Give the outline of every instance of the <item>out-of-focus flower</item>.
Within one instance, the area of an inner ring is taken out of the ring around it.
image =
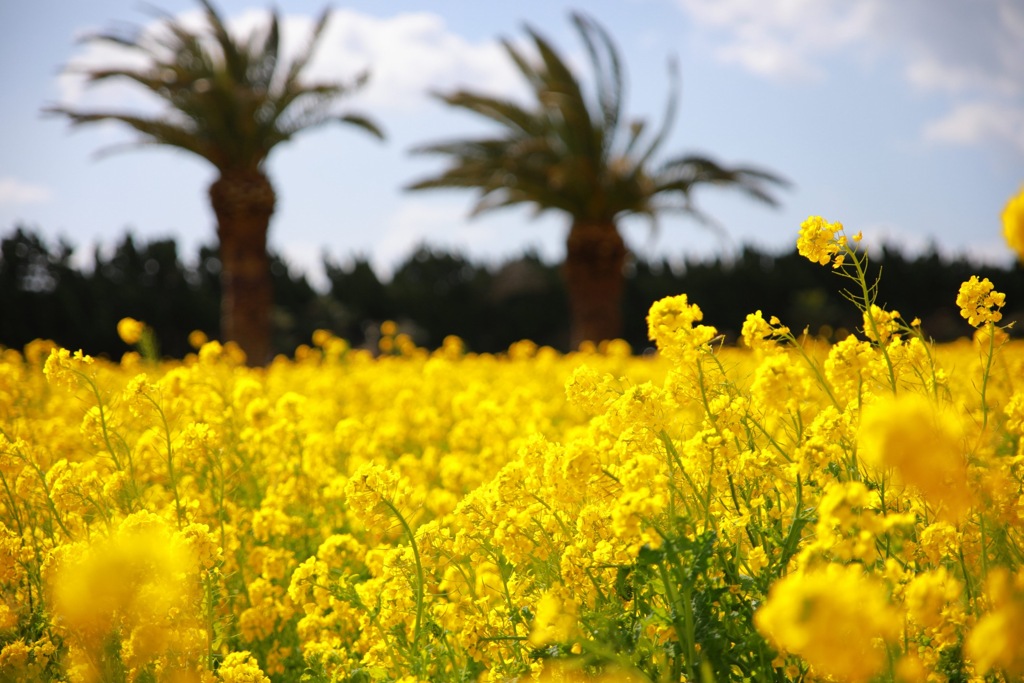
[[[117,326],[117,332],[122,341],[131,346],[138,344],[142,339],[145,329],[145,324],[131,317],[125,317],[118,321]]]
[[[1001,567],[990,571],[986,584],[986,595],[993,608],[977,622],[966,641],[965,650],[983,675],[994,668],[1008,674],[1007,679],[1017,679],[1024,674],[1024,648],[1020,647],[1024,639],[1024,571],[1019,570],[1014,577],[1007,569]]]
[[[967,481],[967,464],[958,417],[951,412],[941,410],[927,398],[918,394],[904,393],[897,397],[881,397],[864,408],[858,435],[858,453],[865,463],[882,469],[893,468],[901,481],[917,488],[942,516],[951,519],[959,519],[974,503],[974,495]]]
[[[793,573],[772,585],[766,603],[755,613],[754,622],[759,631],[784,651],[800,656],[820,674],[854,682],[867,681],[882,671],[886,664],[885,642],[892,642],[899,637],[901,618],[889,601],[885,586],[876,578],[864,573],[860,564],[842,565],[830,564],[820,569]]]
[[[1017,255],[1020,260],[1024,261],[1024,185],[1022,185],[1020,191],[1008,201],[1002,212],[1003,235],[1008,245]]]

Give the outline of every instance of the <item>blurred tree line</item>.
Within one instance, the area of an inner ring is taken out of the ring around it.
[[[305,274],[294,272],[279,255],[271,254],[274,297],[272,320],[274,352],[290,354],[319,328],[328,329],[357,346],[375,347],[379,323],[392,319],[421,346],[436,348],[447,334],[460,336],[472,352],[498,352],[521,338],[568,351],[569,323],[565,287],[558,268],[530,253],[496,266],[477,265],[458,254],[421,247],[396,269],[390,281],[379,278],[364,258],[341,264],[325,259],[327,291],[317,291]],[[200,329],[213,339],[219,337],[220,267],[215,246],[202,247],[195,259],[185,262],[171,238],[138,243],[129,233],[112,249],[95,249],[90,268],[76,266],[75,246],[67,243],[50,244],[29,228],[19,227],[0,241],[0,346],[19,349],[34,338],[49,338],[65,347],[116,358],[128,349],[116,335],[116,322],[127,315],[144,321],[155,330],[164,356],[181,357],[189,352],[189,332]],[[834,338],[859,329],[862,321],[840,292],[848,283],[828,268],[812,264],[796,253],[767,254],[748,247],[734,257],[679,262],[635,260],[628,264],[624,308],[625,338],[637,353],[648,347],[645,316],[652,301],[683,292],[704,311],[704,323],[716,326],[730,342],[736,338],[746,314],[758,310],[777,316],[796,332],[803,329]],[[954,302],[960,283],[974,275],[988,277],[1008,298],[1003,322],[1024,318],[1024,269],[974,265],[966,259],[944,259],[934,251],[911,258],[892,248],[872,258],[873,275],[882,269],[878,302],[910,319],[920,317],[925,331],[938,341],[948,341],[971,333]]]

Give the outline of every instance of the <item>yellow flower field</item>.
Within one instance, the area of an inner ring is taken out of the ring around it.
[[[879,305],[864,275],[865,258],[838,224],[812,217],[802,227],[798,247],[808,259],[835,268],[848,297],[864,314],[863,330],[832,345],[789,329],[769,311],[748,315],[739,347],[724,345],[715,329],[701,324],[700,302],[681,295],[655,303],[647,320],[658,354],[640,357],[618,342],[563,355],[524,341],[496,356],[466,353],[456,338],[429,352],[387,326],[379,354],[355,349],[326,332],[264,369],[248,369],[236,348],[197,338],[197,353],[176,363],[152,360],[142,324],[122,325],[142,350],[113,363],[39,342],[0,358],[0,679],[16,681],[665,681],[921,681],[1022,680],[1024,670],[1024,342],[1011,341],[1001,323],[999,284],[973,278],[951,293],[974,339],[935,347],[919,324]]]

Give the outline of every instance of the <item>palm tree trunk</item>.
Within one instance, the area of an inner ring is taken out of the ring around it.
[[[217,219],[220,248],[222,295],[221,306],[221,335],[224,340],[236,342],[246,354],[249,366],[262,366],[270,360],[271,344],[271,313],[273,298],[269,259],[266,246],[269,222],[275,208],[276,196],[268,177],[259,170],[223,171],[209,189],[211,203]]]
[[[627,251],[623,240],[614,222],[595,222],[575,221],[569,232],[564,274],[569,297],[570,319],[570,344],[574,350],[583,341],[597,342],[622,337],[622,303],[624,287],[624,268]]]

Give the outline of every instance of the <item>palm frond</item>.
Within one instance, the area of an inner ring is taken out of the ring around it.
[[[667,140],[676,117],[680,95],[678,69],[674,61],[669,64],[669,90],[662,121],[651,136],[643,120],[623,124],[623,91],[625,78],[617,50],[607,31],[587,16],[576,13],[571,17],[586,49],[593,72],[595,98],[588,98],[579,80],[552,45],[537,30],[525,28],[536,54],[531,57],[507,40],[501,40],[505,50],[533,92],[535,103],[527,106],[465,90],[439,96],[447,105],[474,113],[498,125],[495,135],[477,139],[458,139],[422,145],[412,151],[447,157],[447,165],[439,174],[411,183],[407,189],[462,188],[479,190],[473,214],[515,204],[531,204],[539,211],[554,209],[568,213],[576,221],[613,222],[624,215],[642,215],[654,219],[660,210],[683,211],[710,225],[711,221],[692,204],[691,189],[698,184],[730,185],[764,202],[775,203],[770,190],[782,183],[776,174],[749,167],[725,168],[705,157],[680,156],[653,170],[654,160]]]
[[[499,124],[527,135],[535,135],[544,133],[544,124],[538,118],[535,112],[530,112],[512,101],[463,91],[458,91],[451,94],[438,96],[442,101],[451,106],[467,110],[493,120]]]
[[[210,0],[199,0],[205,9],[208,26],[216,40],[225,63],[226,72],[234,81],[240,83],[246,80],[246,61],[244,53],[228,31],[226,26]]]
[[[78,125],[108,121],[115,121],[125,124],[143,135],[143,140],[133,143],[133,147],[149,141],[179,148],[210,159],[210,149],[202,146],[194,131],[185,125],[173,122],[165,118],[151,118],[116,112],[95,111],[91,112],[73,111],[60,107],[50,107],[43,110],[47,114],[60,114],[68,117],[74,125]]]
[[[600,153],[601,140],[594,133],[594,123],[581,87],[577,79],[558,54],[544,38],[534,31],[529,30],[545,68],[541,73],[544,83],[544,88],[536,93],[542,108],[547,113],[552,130],[565,145],[570,153],[591,156]]]
[[[666,161],[658,174],[660,181],[658,187],[660,192],[676,191],[688,194],[691,188],[697,185],[708,184],[732,187],[740,190],[752,197],[771,206],[777,206],[778,202],[768,189],[769,184],[779,187],[788,187],[790,182],[775,173],[752,167],[724,167],[708,157],[699,155],[686,155]]]
[[[385,139],[385,135],[382,129],[368,117],[364,115],[348,113],[336,117],[337,121],[360,128],[381,140]]]
[[[283,87],[292,87],[298,80],[301,74],[308,66],[315,52],[330,16],[329,8],[325,8],[321,13],[315,25],[311,35],[304,48],[293,60],[286,72]]]
[[[572,19],[583,41],[594,69],[598,104],[601,110],[604,131],[617,131],[622,106],[622,97],[624,89],[624,81],[620,59],[609,34],[598,24],[585,15],[573,12]],[[598,50],[595,38],[600,41],[602,50]]]
[[[66,115],[75,126],[109,119],[129,126],[145,138],[130,148],[149,142],[180,148],[201,155],[219,168],[259,168],[275,146],[302,132],[336,120],[383,138],[382,130],[365,115],[340,113],[333,108],[339,98],[366,83],[366,73],[359,75],[352,84],[332,83],[303,84],[300,79],[323,33],[330,11],[321,13],[308,44],[295,60],[282,64],[280,19],[274,10],[266,26],[243,39],[233,37],[210,0],[198,0],[204,9],[206,25],[196,32],[165,12],[159,33],[109,31],[92,35],[91,39],[143,54],[149,62],[143,67],[111,67],[78,69],[90,83],[124,78],[163,99],[169,106],[161,119],[116,112],[80,112],[67,107],[48,107],[46,113]]]

